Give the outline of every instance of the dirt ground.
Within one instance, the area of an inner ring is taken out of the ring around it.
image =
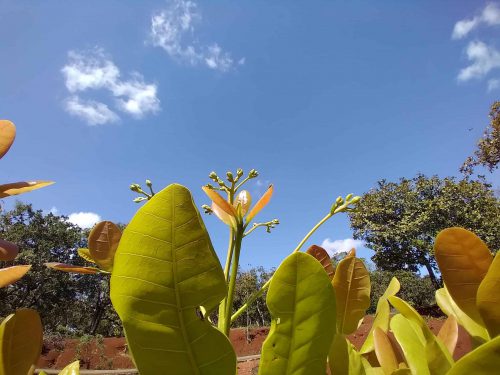
[[[127,346],[124,338],[105,338],[100,342],[84,342],[80,340],[45,340],[42,355],[38,363],[38,368],[62,368],[76,359],[80,359],[82,369],[119,369],[134,368],[133,364],[127,353]],[[238,357],[260,354],[260,348],[268,333],[268,328],[255,328],[251,329],[240,328],[231,330],[230,338]],[[373,321],[373,316],[367,316],[357,331],[349,337],[350,341],[359,349],[364,341]],[[458,359],[471,350],[469,335],[459,326],[459,336],[454,358]],[[238,363],[238,375],[252,375],[257,373],[258,359]],[[432,331],[437,334],[445,320],[432,318],[427,322]]]

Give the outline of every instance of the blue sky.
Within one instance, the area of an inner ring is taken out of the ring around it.
[[[411,177],[418,173],[458,176],[458,169],[486,127],[489,107],[500,93],[500,4],[475,1],[424,1],[414,2],[322,1],[300,2],[278,1],[49,1],[40,2],[0,0],[0,117],[12,120],[18,127],[16,143],[2,162],[3,180],[50,179],[58,183],[22,198],[47,211],[55,207],[60,214],[93,213],[106,220],[126,223],[137,209],[127,185],[150,178],[158,189],[175,181],[190,187],[198,206],[208,202],[199,186],[209,182],[207,175],[213,169],[223,176],[227,170],[256,168],[261,176],[248,186],[255,200],[268,182],[274,183],[275,194],[270,205],[258,216],[262,221],[279,218],[281,223],[270,236],[262,230],[247,238],[241,265],[277,266],[303,236],[325,213],[338,195],[366,193],[381,178]],[[350,239],[352,235],[346,217],[338,216],[325,225],[309,243]],[[214,217],[205,219],[217,252],[223,257],[227,241],[226,227]],[[93,216],[72,216],[82,223]],[[499,174],[487,176],[497,186]],[[362,257],[371,255],[360,247]]]

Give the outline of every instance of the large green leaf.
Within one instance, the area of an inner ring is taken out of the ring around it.
[[[438,289],[435,294],[436,301],[441,310],[448,316],[454,316],[457,321],[470,335],[476,345],[489,340],[489,335],[487,329],[477,323],[458,307],[449,294],[446,288]]]
[[[436,238],[434,246],[435,256],[445,284],[450,295],[459,307],[463,311],[479,324],[484,325],[476,304],[476,297],[479,286],[485,276],[492,261],[493,257],[487,246],[480,238],[470,231],[457,227],[452,228],[448,228],[440,232]]]
[[[479,286],[476,299],[477,306],[488,331],[491,337],[494,337],[500,334],[500,255],[497,253],[486,275]]]
[[[393,277],[390,282],[386,290],[382,296],[378,300],[376,312],[374,320],[371,328],[364,343],[363,344],[359,352],[363,354],[374,350],[373,335],[373,330],[378,327],[387,333],[389,328],[390,312],[390,306],[387,299],[390,296],[392,296],[399,292],[400,288],[400,284],[396,277]]]
[[[446,375],[494,375],[499,373],[500,365],[500,336],[497,337],[482,345],[458,360],[452,368]]]
[[[173,184],[159,192],[138,211],[124,231],[115,256],[111,281],[111,300],[123,323],[130,350],[141,375],[171,374],[176,375],[209,375],[236,374],[236,356],[227,337],[197,313],[200,306],[209,309],[221,301],[227,293],[223,271],[201,218],[188,189],[180,185]]]
[[[0,375],[26,375],[37,361],[40,355],[42,347],[42,339],[43,335],[41,321],[37,311],[30,309],[18,309],[15,313],[8,316],[0,325]]]
[[[337,310],[337,333],[352,334],[358,327],[359,320],[364,317],[366,310],[370,304],[370,281],[369,274],[362,260],[359,259],[354,256],[348,256],[338,263],[332,283],[336,292]]]
[[[266,300],[270,312],[272,316],[272,325],[268,336],[263,345],[259,374],[264,375],[289,375],[293,374],[324,375],[326,370],[326,359],[335,329],[335,293],[328,276],[319,262],[309,254],[296,252],[286,258],[276,271],[271,281]]]
[[[328,361],[331,375],[342,375],[346,374],[353,375],[365,375],[365,369],[364,369],[361,356],[343,334],[336,334],[334,338],[329,352]]]

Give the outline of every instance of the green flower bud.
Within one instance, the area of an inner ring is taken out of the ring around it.
[[[338,205],[339,205],[343,204],[344,200],[340,195],[339,198],[338,196],[335,203]]]
[[[353,198],[350,203],[352,204],[356,204],[360,201],[361,197],[359,196],[357,196]]]
[[[345,201],[350,201],[353,196],[353,194],[349,194],[345,197]]]
[[[228,171],[226,174],[227,178],[229,182],[234,182],[234,177],[232,173],[233,172]]]
[[[138,192],[140,189],[140,185],[138,184],[131,184],[129,188],[131,188],[129,189],[135,192]]]
[[[237,171],[237,176],[239,179],[242,175],[243,176],[244,173],[242,169],[240,168],[238,168]]]
[[[249,174],[249,178],[254,178],[258,176],[258,172],[254,169],[250,170]]]
[[[148,187],[152,187],[152,183],[151,180],[147,179],[146,180],[145,182]]]
[[[215,171],[213,171],[209,174],[209,178],[215,181],[217,181],[218,177]]]

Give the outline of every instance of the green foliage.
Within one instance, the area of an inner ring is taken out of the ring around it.
[[[495,250],[500,248],[500,201],[495,195],[490,185],[482,181],[456,180],[452,178],[427,177],[423,175],[418,175],[412,179],[401,178],[398,182],[379,181],[377,187],[364,194],[356,210],[349,214],[355,238],[364,240],[367,246],[376,252],[372,259],[380,270],[394,271],[403,270],[417,272],[420,267],[425,266],[436,289],[439,287],[439,281],[435,274],[437,270],[433,249],[434,239],[439,231],[452,226],[458,226],[471,230],[483,239],[490,248]]]
[[[190,193],[184,186],[173,184],[153,196],[144,206],[140,208],[125,230],[116,253],[111,280],[111,300],[123,323],[130,350],[141,375],[156,375],[167,369],[170,373],[189,374],[234,374],[236,370],[236,357],[228,339],[197,312],[198,307],[204,307],[207,312],[226,295],[226,286],[223,272],[204,225],[194,204]]]
[[[393,277],[397,278],[401,285],[399,296],[415,308],[429,307],[435,304],[435,289],[429,277],[422,277],[410,271],[396,271],[392,272],[388,271],[381,271],[377,270],[370,273],[370,276],[372,289],[370,306],[368,310],[369,313],[374,313],[377,307],[378,302]]]

